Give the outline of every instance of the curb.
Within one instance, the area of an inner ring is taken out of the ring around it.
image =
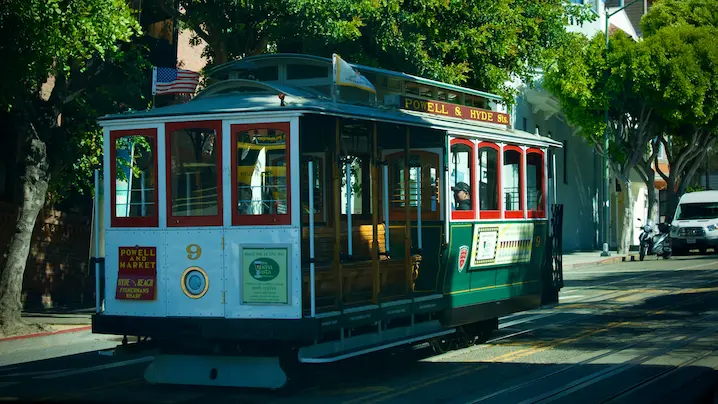
[[[570,269],[574,269],[590,267],[595,266],[608,265],[615,264],[628,261],[636,261],[638,256],[637,254],[631,254],[623,256],[616,256],[607,258],[597,261],[577,263],[573,264],[563,265],[563,270]]]
[[[78,332],[91,330],[93,326],[87,325],[89,326],[81,326],[67,329],[63,330],[55,331],[44,332],[31,334],[12,336],[13,337],[0,338],[0,342],[6,342],[10,341],[48,336]]]

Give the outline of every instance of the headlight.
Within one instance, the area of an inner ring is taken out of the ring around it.
[[[713,231],[718,230],[718,225],[714,224],[710,224],[712,225],[707,226],[707,230],[709,231]]]

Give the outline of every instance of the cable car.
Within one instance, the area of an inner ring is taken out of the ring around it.
[[[97,311],[92,320],[93,333],[125,336],[117,352],[153,351],[155,357],[144,373],[150,383],[273,388],[283,388],[297,364],[334,362],[400,346],[428,341],[437,352],[485,341],[498,324],[498,317],[539,307],[546,292],[559,293],[551,263],[551,193],[549,155],[562,143],[514,128],[497,95],[392,71],[302,54],[270,54],[229,62],[210,71],[209,85],[189,102],[143,111],[104,116],[98,119],[104,131],[104,158],[101,176],[96,171],[97,195],[92,249],[97,272]],[[371,89],[335,81],[337,66],[373,84]],[[137,337],[137,344],[128,343],[128,335]]]

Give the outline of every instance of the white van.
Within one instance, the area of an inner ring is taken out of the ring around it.
[[[701,253],[705,253],[707,248],[715,248],[718,253],[718,191],[700,191],[685,194],[681,197],[671,226],[672,251],[677,255],[697,248]]]

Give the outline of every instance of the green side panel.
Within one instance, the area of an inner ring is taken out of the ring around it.
[[[547,221],[483,221],[475,223],[451,223],[450,228],[451,237],[447,257],[444,293],[448,295],[451,307],[458,307],[493,301],[509,299],[513,297],[541,294],[541,267],[546,249],[548,230]]]
[[[445,265],[444,281],[442,286],[444,294],[454,291],[467,291],[471,289],[471,274],[468,270],[468,261],[470,254],[471,242],[470,242],[474,224],[470,223],[455,222],[450,224],[449,231],[450,237],[447,252],[447,259]],[[462,250],[464,251],[464,255],[463,266],[459,265],[459,257]],[[493,279],[491,279],[491,285],[493,285]]]

